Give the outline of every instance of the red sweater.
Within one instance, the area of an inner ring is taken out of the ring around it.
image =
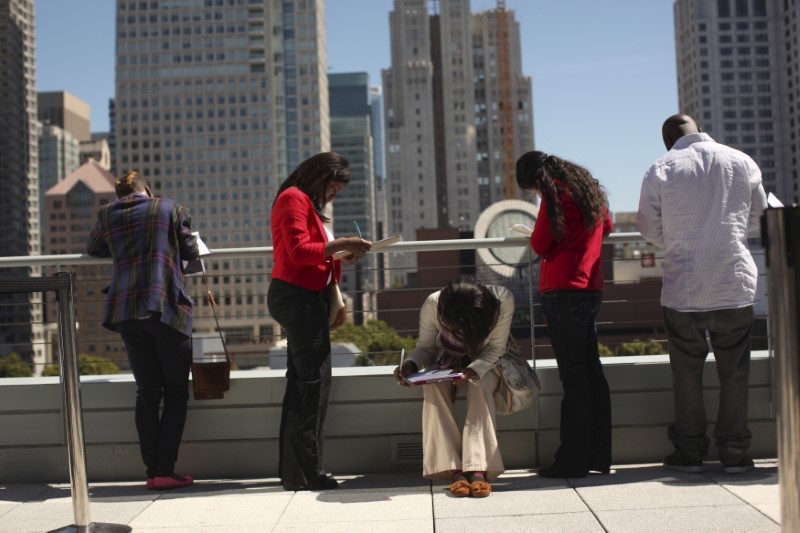
[[[602,290],[604,284],[601,259],[601,248],[603,236],[611,232],[613,223],[606,212],[602,224],[598,224],[593,230],[587,231],[583,223],[582,213],[569,192],[560,192],[559,196],[564,214],[566,231],[564,237],[559,241],[554,240],[545,200],[542,199],[538,215],[531,238],[531,247],[541,257],[540,278],[539,288],[541,293],[556,290]]]
[[[325,244],[328,240],[327,233],[322,222],[319,218],[309,197],[297,188],[291,187],[281,193],[273,206],[271,216],[271,227],[273,243],[273,261],[272,278],[279,279],[313,291],[324,291],[333,270],[336,281],[340,276],[340,261],[324,255]]]

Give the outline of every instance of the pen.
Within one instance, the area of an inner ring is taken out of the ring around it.
[[[358,222],[354,220],[353,222],[356,229],[358,233],[359,238],[362,238],[363,240],[362,234],[359,227]]]
[[[401,368],[404,361],[404,352],[405,352],[404,348],[401,349],[400,360],[400,364]]]

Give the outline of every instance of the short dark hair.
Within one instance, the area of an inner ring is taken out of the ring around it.
[[[130,170],[123,176],[115,181],[115,189],[118,199],[134,193],[144,193],[147,188],[147,183],[136,170]]]
[[[472,276],[459,276],[448,283],[442,290],[439,297],[438,309],[439,319],[449,325],[459,326],[469,355],[474,359],[478,354],[479,347],[489,336],[496,323],[500,306],[500,302],[484,284]]]

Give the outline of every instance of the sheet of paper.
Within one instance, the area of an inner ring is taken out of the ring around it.
[[[412,385],[422,385],[430,383],[434,383],[444,381],[451,381],[464,379],[464,373],[450,369],[440,369],[436,368],[411,373],[404,377],[406,382]]]
[[[519,224],[515,224],[509,229],[516,232],[521,233],[527,236],[531,235],[533,230],[524,224],[518,223]]]
[[[767,198],[767,202],[769,207],[776,208],[784,207],[784,204],[771,192],[769,192]]]
[[[206,273],[204,261],[199,258],[191,261],[182,261],[182,269],[185,276],[198,276]],[[194,232],[191,234],[195,236],[199,252],[199,257],[209,256],[211,253],[207,246],[202,240],[198,232]]]
[[[204,256],[211,255],[211,253],[209,249],[201,238],[199,232],[194,232],[191,234],[195,236],[199,251],[199,255],[200,257]]]
[[[384,247],[394,243],[398,242],[402,239],[402,235],[395,235],[378,241],[372,242],[372,246],[370,251],[375,251],[379,250]],[[343,257],[351,255],[348,251],[341,251],[334,254],[334,258],[339,259]]]

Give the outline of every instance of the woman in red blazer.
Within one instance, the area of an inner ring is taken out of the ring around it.
[[[304,161],[281,185],[272,207],[271,222],[274,264],[268,294],[268,305],[271,315],[285,330],[288,344],[287,381],[281,416],[279,472],[285,491],[335,489],[338,483],[324,471],[322,453],[323,427],[331,379],[330,344],[329,330],[344,323],[345,309],[341,310],[333,323],[329,325],[329,285],[338,283],[340,275],[339,261],[332,256],[339,251],[349,252],[344,261],[354,262],[370,249],[371,243],[358,237],[333,238],[324,225],[329,220],[323,213],[324,208],[349,184],[350,172],[347,160],[335,152],[319,153]]]
[[[531,238],[532,248],[541,257],[540,278],[541,308],[546,319],[548,332],[555,355],[563,388],[560,419],[560,444],[553,465],[539,470],[538,475],[545,477],[585,477],[590,470],[608,474],[611,462],[611,409],[609,388],[599,359],[596,320],[602,301],[603,277],[601,258],[602,239],[612,229],[606,194],[599,182],[584,168],[554,156],[535,151],[523,155],[516,164],[516,180],[521,189],[532,191],[542,197],[539,213]]]

